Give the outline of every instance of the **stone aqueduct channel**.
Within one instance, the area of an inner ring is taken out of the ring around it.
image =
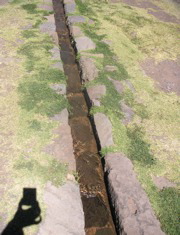
[[[159,222],[155,216],[147,196],[137,179],[131,162],[123,153],[110,153],[105,156],[103,165],[98,151],[103,147],[113,146],[112,128],[110,120],[102,113],[95,114],[94,117],[89,116],[89,104],[99,104],[99,98],[106,92],[106,88],[102,85],[96,85],[82,93],[82,79],[86,82],[93,79],[97,76],[98,71],[93,61],[88,55],[88,50],[94,49],[96,46],[92,40],[84,35],[76,23],[82,23],[86,20],[84,16],[70,16],[67,14],[75,11],[76,5],[74,0],[52,0],[52,5],[54,12],[54,17],[47,17],[49,26],[46,24],[40,26],[41,30],[45,32],[51,24],[52,28],[48,32],[53,36],[60,47],[60,51],[56,48],[53,52],[55,56],[60,55],[63,65],[58,63],[59,69],[63,69],[67,79],[67,87],[52,87],[55,89],[65,90],[67,98],[71,107],[71,113],[64,109],[60,115],[55,117],[63,123],[64,127],[64,141],[67,141],[67,147],[71,152],[68,163],[71,170],[77,170],[79,178],[78,180],[79,186],[71,180],[58,189],[50,184],[46,187],[45,199],[47,207],[46,217],[39,227],[38,235],[54,234],[55,235],[81,235],[85,234],[90,235],[113,235],[117,234],[128,235],[163,235]],[[77,64],[76,54],[82,51],[86,52]],[[125,111],[129,108],[122,104]],[[125,122],[132,116],[127,115]],[[106,69],[114,69],[112,65]],[[58,211],[64,209],[64,214]],[[45,2],[51,3],[51,0]],[[71,221],[70,225],[67,221]]]
[[[95,78],[98,72],[91,58],[87,56],[81,57],[78,70],[78,65],[75,58],[75,53],[95,49],[96,45],[87,36],[80,36],[82,31],[74,24],[84,22],[86,19],[82,16],[68,16],[68,13],[72,13],[75,9],[76,5],[74,0],[67,0],[63,1],[53,0],[53,4],[55,15],[56,30],[59,38],[60,52],[63,63],[64,72],[68,78],[67,91],[67,97],[69,102],[72,107],[72,111],[69,117],[69,123],[72,135],[74,152],[76,160],[76,168],[79,175],[79,182],[82,202],[83,206],[85,222],[85,230],[86,234],[109,234],[107,235],[116,234],[111,215],[106,192],[105,186],[103,181],[104,177],[97,145],[101,147],[109,146],[113,144],[112,129],[110,121],[104,114],[100,113],[95,114],[92,121],[88,114],[88,103],[98,103],[98,97],[100,97],[105,93],[103,85],[95,86],[82,93],[81,80],[87,81]],[[140,185],[133,170],[133,166],[130,160],[121,153],[113,153],[105,156],[105,164],[104,169],[107,179],[107,188],[117,233],[126,235],[143,234],[157,234],[159,235],[164,234],[161,230],[160,225],[154,214],[147,196]],[[112,65],[106,69],[114,69]],[[74,43],[70,40],[73,39]]]

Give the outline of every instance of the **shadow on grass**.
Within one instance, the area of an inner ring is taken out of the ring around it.
[[[55,93],[47,84],[43,82],[29,81],[30,82],[25,82],[20,84],[18,90],[20,94],[20,101],[19,103],[22,109],[27,109],[25,110],[29,111],[33,110],[36,113],[38,113],[42,115],[52,116],[57,113],[58,113],[64,108],[67,106],[67,102],[65,98],[65,97],[62,96]]]
[[[138,161],[141,164],[145,166],[150,166],[154,164],[156,162],[153,155],[151,153],[150,148],[150,144],[147,143],[144,139],[144,134],[141,128],[137,126],[136,125],[133,129],[127,128],[127,134],[130,140],[130,146],[128,150],[128,154],[130,158],[134,161]]]
[[[166,188],[159,192],[158,193],[158,204],[159,218],[162,224],[164,225],[165,231],[168,234],[175,235],[179,234],[179,223],[180,205],[180,195],[178,189],[174,188]],[[161,216],[162,214],[163,216],[163,217]]]
[[[39,206],[39,204],[36,198],[36,188],[23,188],[23,196],[19,203],[17,211],[14,216],[14,217],[8,224],[4,230],[1,235],[24,235],[23,228],[29,226],[33,225],[38,224],[41,222],[41,210]]]

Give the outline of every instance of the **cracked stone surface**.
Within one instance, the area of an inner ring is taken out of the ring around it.
[[[75,183],[68,180],[63,186],[57,187],[53,186],[50,181],[48,182],[45,189],[44,200],[47,208],[46,212],[46,216],[44,220],[40,225],[37,235],[48,235],[52,234],[73,235],[85,235],[84,228],[84,216],[81,199],[79,190],[79,186]]]
[[[58,94],[65,95],[66,93],[66,85],[64,84],[53,84],[49,86],[52,88],[50,89],[52,89]]]
[[[92,81],[93,80],[97,77],[98,77],[98,69],[97,69],[95,64],[92,58],[87,58],[86,56],[82,56],[79,61],[82,71],[82,78],[84,82]]]
[[[132,121],[134,114],[133,110],[127,105],[123,102],[125,101],[121,101],[120,105],[121,107],[121,109],[124,114],[123,123],[126,124],[127,124]]]
[[[106,93],[106,86],[104,85],[98,85],[91,87],[87,88],[87,92],[91,101],[94,104],[92,105],[99,106],[100,106],[100,101],[101,97],[105,95]]]
[[[82,16],[68,16],[68,21],[70,24],[79,23],[85,23],[86,22],[86,18]]]
[[[77,49],[79,52],[88,50],[92,50],[96,48],[96,46],[94,42],[89,38],[85,36],[81,37],[79,37],[75,39]]]
[[[96,128],[100,142],[102,149],[103,147],[107,147],[113,145],[114,145],[112,133],[112,125],[110,121],[106,115],[102,113],[96,113],[94,116],[94,120]]]
[[[133,166],[131,162],[126,156],[121,153],[110,153],[105,156],[105,168],[108,175],[109,191],[110,189],[111,197],[112,201],[115,208],[115,211],[121,225],[122,231],[121,235],[140,235],[144,234],[149,235],[165,235],[162,231],[160,227],[160,223],[155,216],[151,206],[148,198],[137,179],[133,169]]]
[[[74,13],[75,12],[76,4],[74,3],[68,3],[66,4],[65,5],[65,10],[66,14],[70,13]]]

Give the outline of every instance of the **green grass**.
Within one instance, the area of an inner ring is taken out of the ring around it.
[[[138,177],[149,198],[157,216],[161,223],[163,230],[170,235],[175,235],[179,233],[178,214],[180,211],[180,207],[178,187],[174,188],[165,189],[161,191],[156,188],[151,176],[163,176],[173,182],[178,183],[179,174],[178,167],[179,163],[178,154],[178,144],[179,132],[177,127],[179,126],[178,121],[180,117],[179,106],[179,97],[175,94],[171,94],[165,93],[155,88],[154,82],[143,73],[139,63],[145,59],[151,57],[158,61],[169,59],[175,60],[178,56],[179,46],[177,43],[178,37],[178,25],[170,23],[165,23],[158,20],[144,9],[132,7],[122,3],[116,4],[111,4],[104,1],[98,2],[94,0],[82,2],[77,0],[78,10],[76,14],[83,15],[94,20],[94,24],[90,25],[86,23],[80,25],[86,35],[92,39],[96,44],[96,49],[89,53],[104,53],[104,59],[93,57],[99,70],[99,77],[85,85],[87,87],[97,84],[104,84],[106,87],[106,95],[101,98],[101,107],[92,107],[91,114],[98,112],[105,113],[109,118],[113,127],[113,136],[115,145],[101,150],[103,156],[109,152],[123,152],[133,161],[134,167]],[[133,109],[135,113],[133,121],[125,127],[122,122],[123,114],[120,107],[120,103],[122,100]],[[122,94],[118,94],[108,77],[121,81],[125,88]],[[103,70],[106,65],[113,65],[118,68],[118,72],[107,72]],[[128,88],[125,82],[128,79],[135,88],[135,92]],[[166,10],[174,9],[165,2],[160,5]],[[106,45],[102,40],[105,39],[111,40],[112,44]]]

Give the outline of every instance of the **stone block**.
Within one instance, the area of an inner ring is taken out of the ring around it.
[[[85,36],[80,37],[76,38],[75,39],[76,45],[78,52],[89,50],[94,50],[96,47],[95,43],[89,38]]]
[[[94,120],[97,132],[100,142],[101,147],[108,147],[112,145],[114,145],[112,133],[112,125],[110,121],[106,115],[102,113],[96,113],[94,116]]]

